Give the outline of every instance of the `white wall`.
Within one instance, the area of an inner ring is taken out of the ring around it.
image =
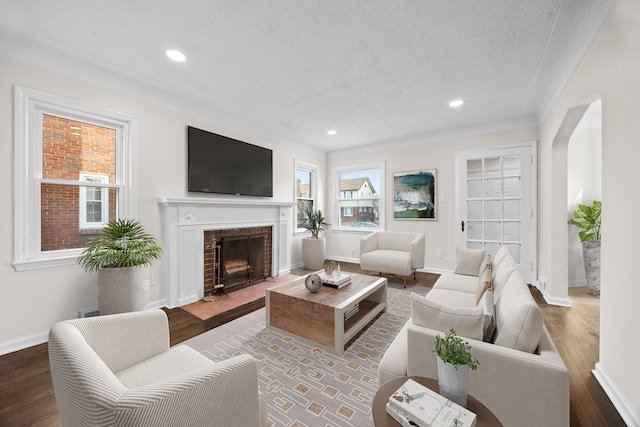
[[[324,180],[324,155],[311,154],[221,128],[213,124],[191,119],[183,115],[66,79],[7,60],[0,59],[0,212],[0,235],[4,236],[0,245],[0,325],[0,355],[46,341],[48,330],[56,321],[77,317],[80,310],[97,308],[96,273],[86,273],[77,265],[18,272],[12,268],[13,247],[13,85],[22,85],[72,99],[136,116],[139,124],[139,163],[136,168],[139,180],[139,219],[148,231],[163,241],[160,209],[156,200],[158,196],[189,197],[186,187],[186,126],[190,125],[239,139],[274,150],[274,200],[292,202],[294,198],[294,158],[319,165],[320,183]],[[156,285],[151,288],[150,303],[162,304],[163,298],[162,260],[151,267],[156,277]],[[300,255],[289,251],[289,263],[295,263]],[[291,229],[292,246],[298,245]],[[193,193],[192,197],[207,197],[208,195]]]
[[[332,184],[333,178],[332,167],[376,161],[382,158],[386,160],[386,196],[392,194],[392,177],[394,172],[428,169],[436,169],[436,199],[444,196],[444,201],[436,201],[437,220],[393,220],[393,203],[388,197],[385,203],[386,229],[394,231],[414,231],[424,233],[426,238],[425,263],[425,270],[436,272],[450,271],[454,269],[455,253],[455,155],[456,151],[538,140],[537,129],[532,128],[436,142],[421,143],[419,136],[396,142],[404,148],[380,152],[367,150],[357,155],[331,156],[327,162],[327,173],[331,182],[327,184],[327,200],[333,197]],[[367,232],[342,232],[329,230],[327,234],[327,253],[329,257],[359,262],[359,240]],[[335,211],[328,212],[330,223],[337,223]],[[436,259],[436,250],[443,250],[443,259]],[[412,142],[417,145],[409,146]]]
[[[595,374],[629,425],[640,425],[640,372],[636,361],[640,348],[640,341],[632,330],[637,323],[637,304],[640,299],[640,288],[635,267],[638,263],[638,244],[640,231],[636,225],[640,202],[636,194],[635,174],[640,153],[640,79],[640,2],[633,0],[619,0],[607,21],[551,110],[540,127],[540,195],[541,199],[540,242],[540,273],[549,280],[548,291],[561,294],[567,285],[555,270],[554,264],[561,256],[555,243],[555,216],[565,222],[566,199],[558,201],[558,211],[553,211],[554,201],[548,199],[560,177],[554,176],[552,168],[554,152],[553,141],[564,118],[570,108],[598,97],[602,100],[602,193],[603,211],[602,220],[600,358]]]
[[[592,114],[601,115],[601,109],[593,108],[597,104],[601,104],[599,100],[590,107],[569,140],[567,158],[567,173],[568,177],[567,198],[567,218],[572,220],[574,211],[578,204],[590,204],[595,200],[601,200],[602,161],[601,150],[601,121],[589,120]],[[574,226],[568,226],[568,286],[587,286],[582,251],[582,246],[578,233],[579,229]]]

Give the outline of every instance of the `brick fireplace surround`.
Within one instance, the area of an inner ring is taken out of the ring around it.
[[[164,247],[164,304],[170,308],[182,306],[200,300],[204,295],[204,285],[205,281],[204,266],[205,231],[259,227],[270,227],[272,231],[272,276],[289,273],[288,258],[288,242],[292,209],[295,204],[291,202],[279,202],[268,199],[258,199],[254,200],[242,199],[235,200],[231,199],[176,198],[160,197],[157,202],[162,208]]]
[[[240,228],[209,230],[204,230],[204,295],[211,295],[215,284],[220,280],[226,290],[261,280],[272,275],[272,227],[252,227],[250,228]],[[214,250],[211,240],[215,238],[218,254]],[[214,259],[214,255],[218,255],[218,259]]]

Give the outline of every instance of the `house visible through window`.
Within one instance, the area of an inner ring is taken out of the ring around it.
[[[334,168],[334,173],[336,185],[336,198],[337,218],[339,218],[339,228],[356,229],[363,230],[384,229],[384,209],[379,208],[384,205],[383,201],[384,189],[384,162]]]
[[[316,208],[316,182],[317,166],[296,160],[295,167],[295,195],[297,207],[296,218],[296,232],[301,232],[305,230],[302,225],[305,218],[304,213],[306,209],[315,210]]]
[[[72,263],[93,236],[118,215],[131,216],[135,213],[133,172],[128,165],[133,152],[135,122],[134,118],[26,88],[16,87],[16,114],[18,121],[15,138],[16,197],[15,204],[16,215],[14,267],[19,270]]]

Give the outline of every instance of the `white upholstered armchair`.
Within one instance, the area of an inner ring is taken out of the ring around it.
[[[376,231],[360,239],[360,265],[363,270],[376,271],[393,275],[402,276],[403,280],[406,286],[406,277],[413,274],[415,279],[415,272],[417,269],[424,268],[425,258],[425,236],[421,233],[404,232],[382,231]]]
[[[151,310],[58,322],[49,332],[49,356],[55,394],[63,426],[267,426],[266,404],[258,389],[257,361],[248,355],[241,355],[216,364],[188,346],[169,347],[169,333],[167,317],[163,310]]]

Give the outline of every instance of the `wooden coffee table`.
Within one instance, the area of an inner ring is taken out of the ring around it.
[[[318,293],[310,293],[304,285],[305,276],[291,282],[268,288],[265,295],[266,321],[267,327],[289,333],[317,345],[321,348],[337,355],[343,355],[345,345],[372,320],[380,313],[386,311],[387,291],[387,279],[383,277],[375,277],[351,273],[352,282],[340,289],[323,286]],[[345,321],[344,314],[357,303],[360,311]]]
[[[422,377],[410,376],[412,377],[403,377],[392,380],[383,385],[374,396],[373,404],[373,418],[375,427],[397,427],[401,425],[386,412],[386,404],[393,393],[404,384],[405,381],[410,378],[436,392],[439,392],[439,387],[437,381],[433,379]],[[480,402],[469,394],[467,397],[467,409],[477,415],[477,422],[476,427],[502,427],[502,424],[494,414]]]

